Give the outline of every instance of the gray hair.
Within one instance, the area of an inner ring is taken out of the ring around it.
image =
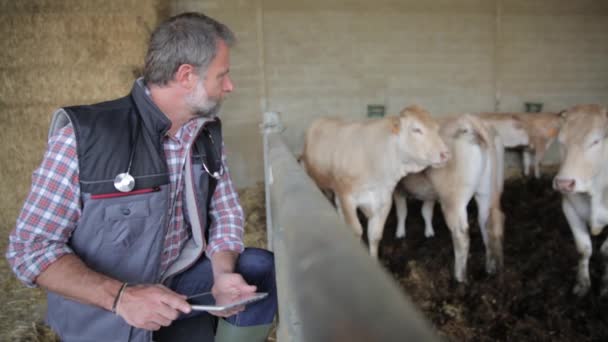
[[[225,25],[203,14],[191,12],[177,15],[170,18],[158,26],[151,35],[143,73],[145,84],[165,85],[173,79],[175,73],[181,64],[189,64],[195,66],[203,76],[206,72],[208,67],[217,54],[217,45],[219,40],[224,41],[229,47],[233,45],[235,41],[234,33]]]

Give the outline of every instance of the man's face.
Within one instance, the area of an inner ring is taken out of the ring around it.
[[[218,43],[218,50],[215,57],[210,64],[205,75],[199,79],[194,89],[186,98],[186,103],[191,107],[193,112],[198,116],[210,117],[216,115],[220,108],[224,98],[225,93],[231,92],[234,88],[231,80],[229,76],[229,48],[221,39]]]

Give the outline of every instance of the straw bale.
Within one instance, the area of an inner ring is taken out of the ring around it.
[[[82,65],[69,68],[40,66],[33,66],[26,68],[0,68],[0,82],[6,86],[0,89],[0,98],[4,99],[6,105],[13,106],[46,103],[58,104],[62,106],[97,102],[125,95],[130,89],[134,80],[133,71],[139,65],[128,65],[114,66],[97,64],[95,65]],[[14,75],[19,75],[18,79]]]
[[[180,0],[172,2],[171,7],[172,13],[177,13],[187,11],[199,11],[212,14],[212,16],[216,16],[219,11],[225,12],[244,11],[254,11],[259,4],[255,1],[229,0],[201,1],[199,0]]]
[[[0,0],[0,13],[17,14],[48,13],[63,13],[67,14],[71,13],[92,14],[108,14],[123,13],[127,12],[132,13],[140,13],[145,16],[152,17],[158,12],[158,7],[160,4],[158,0],[103,0],[93,1],[71,0]]]
[[[41,66],[46,66],[50,68],[67,68],[71,66],[106,64],[110,67],[117,64],[143,64],[145,50],[142,36],[136,33],[124,34],[121,40],[114,40],[109,37],[99,37],[94,39],[90,37],[80,37],[72,39],[69,44],[61,44],[62,37],[52,37],[40,40],[30,37],[19,40],[15,39],[10,45],[11,54],[0,52],[0,64],[4,68],[12,69],[20,67]]]
[[[99,36],[108,35],[117,39],[121,39],[121,34],[125,34],[131,32],[149,32],[152,20],[144,18],[140,13],[111,14],[89,14],[85,15],[81,14],[48,14],[26,15],[2,15],[3,19],[0,25],[1,28],[12,35],[17,35],[17,38],[22,38],[28,36],[38,37],[59,36],[66,38],[81,35]],[[69,41],[64,41],[61,43],[69,43]]]
[[[148,25],[140,21],[136,20],[134,16],[122,15],[106,16],[79,16],[40,15],[36,16],[19,16],[9,17],[6,22],[0,24],[0,30],[7,33],[7,39],[1,44],[5,47],[0,52],[0,65],[6,68],[11,68],[19,66],[46,65],[65,67],[82,64],[94,64],[107,63],[111,65],[120,64],[141,64],[144,56],[149,33]]]

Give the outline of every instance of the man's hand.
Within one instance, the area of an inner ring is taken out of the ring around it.
[[[186,301],[186,296],[181,295],[174,292],[162,285],[138,285],[126,287],[117,305],[116,312],[119,315],[131,326],[148,330],[157,330],[164,326],[168,326],[178,317],[179,312],[188,313],[191,311],[191,307]]]
[[[215,275],[214,284],[211,291],[217,302],[219,305],[223,302],[229,302],[238,298],[244,294],[253,293],[257,290],[256,286],[250,285],[247,284],[240,274],[236,273],[224,273]],[[211,314],[220,317],[228,317],[244,310],[246,306],[241,306],[224,311],[208,312]]]

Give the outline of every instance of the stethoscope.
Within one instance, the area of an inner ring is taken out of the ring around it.
[[[132,145],[132,149],[130,154],[128,167],[126,172],[120,173],[115,177],[114,182],[114,186],[118,191],[123,192],[129,192],[133,190],[135,186],[135,179],[130,173],[131,168],[135,150],[136,146],[138,140],[142,129],[141,124],[141,118],[139,118],[137,130],[135,140]]]
[[[219,164],[219,170],[214,172],[211,172],[206,164],[204,160],[202,160],[202,164],[203,168],[207,174],[217,180],[218,180],[223,176],[224,172],[224,170],[222,162],[218,157],[215,148],[215,143],[208,129],[206,127],[202,129],[209,139],[211,143],[211,151],[213,155],[213,160],[217,163],[215,164]]]
[[[133,190],[135,186],[135,179],[130,173],[131,168],[137,141],[139,138],[141,130],[141,121],[139,121],[134,143],[132,144],[132,148],[129,159],[129,163],[126,172],[117,174],[114,180],[114,187],[121,192],[129,192]],[[214,147],[215,143],[209,131],[205,127],[204,131],[211,142],[211,150],[215,161],[219,163],[219,170],[217,171],[211,172],[205,162],[206,161],[202,161],[203,168],[207,174],[217,180],[218,180],[223,176],[224,172],[223,164],[218,158]]]

